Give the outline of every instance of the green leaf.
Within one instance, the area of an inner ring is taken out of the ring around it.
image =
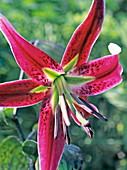
[[[82,84],[87,83],[94,80],[95,78],[90,76],[86,77],[88,76],[85,77],[81,76],[76,76],[78,77],[72,76],[73,77],[69,76],[65,76],[65,78],[68,84],[78,85]]]
[[[26,156],[33,158],[34,156],[35,160],[38,156],[37,146],[37,142],[36,142],[32,140],[26,140],[22,145],[22,150]]]
[[[2,123],[3,123],[7,124],[4,112],[3,108],[0,109],[0,126],[1,124]]]
[[[1,142],[0,147],[0,170],[21,170],[25,169],[24,170],[28,169],[28,162],[27,157],[23,155],[22,150],[22,146],[18,139],[19,138],[13,137],[15,136],[12,136],[8,137]]]
[[[5,116],[12,118],[14,117],[13,110],[14,112],[14,108],[4,108],[4,112]]]
[[[0,130],[8,130],[15,129],[16,131],[16,125],[14,121],[13,109],[11,108],[12,109],[8,108],[3,108],[5,109],[1,109],[0,112]]]
[[[59,165],[58,170],[66,170],[64,169],[71,170],[76,170],[80,169],[81,170],[82,168],[83,163],[84,159],[83,161],[83,156],[81,151],[79,147],[76,146],[71,144],[72,145],[65,145],[64,151]]]
[[[5,122],[6,120],[5,124],[6,122],[6,125],[12,128],[16,129],[17,127],[16,122],[15,124],[14,113],[13,115],[14,108],[4,108]]]
[[[78,54],[66,65],[65,65],[63,69],[65,73],[66,73],[72,69],[76,64],[78,59],[79,54]]]

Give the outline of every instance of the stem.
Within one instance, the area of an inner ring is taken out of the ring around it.
[[[26,140],[30,139],[36,132],[35,130],[32,130],[27,137]]]
[[[25,136],[20,124],[18,118],[17,114],[18,112],[17,113],[18,108],[17,107],[13,109],[15,110],[13,111],[15,122],[17,126],[21,139],[24,143],[25,140]],[[24,73],[22,69],[21,69],[19,77],[19,80],[22,80],[24,75]]]
[[[30,170],[35,170],[35,165],[34,167],[33,162],[31,158],[27,157],[29,164]]]
[[[14,115],[15,123],[16,123],[17,127],[18,128],[19,134],[23,143],[26,139],[23,131],[19,122],[18,117],[17,117],[17,114]],[[17,112],[16,112],[17,113]]]
[[[16,125],[17,125],[18,131],[22,141],[23,143],[26,139],[25,136],[19,121],[18,118],[18,108],[16,108],[18,107],[14,108],[13,112]],[[29,166],[30,170],[35,170],[35,168],[33,164],[33,162],[31,158],[27,157],[29,164]],[[22,80],[24,75],[24,73],[22,69],[21,69],[20,73],[19,80]]]

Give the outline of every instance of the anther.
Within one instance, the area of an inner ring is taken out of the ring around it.
[[[91,127],[89,119],[85,125],[83,125],[83,127],[84,129],[90,138],[94,137],[93,136],[93,133]]]
[[[84,108],[85,108],[85,110],[90,112],[92,114],[99,119],[103,120],[104,121],[108,121],[107,118],[106,118],[99,113],[87,102],[81,98],[80,97],[76,97],[74,94],[70,93],[70,94],[73,98],[81,107],[84,105],[86,107],[82,107]]]
[[[66,127],[67,128],[66,139],[67,144],[69,145],[70,143],[69,130],[69,129],[70,128]]]
[[[99,119],[103,120],[104,121],[108,121],[106,117],[103,116],[99,113],[87,102],[81,98],[79,98],[91,111],[92,114]]]
[[[58,138],[59,130],[60,114],[60,108],[58,104],[56,107],[55,115],[55,119],[54,130],[54,139],[57,139]]]

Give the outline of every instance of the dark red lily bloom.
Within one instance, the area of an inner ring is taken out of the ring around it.
[[[28,42],[18,33],[4,16],[0,14],[0,28],[9,43],[15,58],[21,69],[32,79],[21,80],[0,84],[0,107],[23,107],[32,105],[42,101],[39,120],[38,141],[40,164],[42,170],[53,170],[57,169],[64,147],[66,138],[69,144],[68,126],[70,125],[70,116],[72,116],[77,123],[83,127],[90,137],[92,136],[91,126],[90,125],[89,120],[87,121],[88,116],[93,115],[105,121],[108,120],[97,112],[99,111],[92,105],[87,102],[87,96],[92,95],[96,95],[106,91],[111,88],[119,84],[122,80],[121,76],[122,70],[118,60],[118,53],[93,60],[89,62],[86,62],[89,56],[92,47],[100,32],[104,17],[105,4],[104,0],[94,0],[86,20],[76,29],[65,51],[61,64],[58,63],[45,53]]]

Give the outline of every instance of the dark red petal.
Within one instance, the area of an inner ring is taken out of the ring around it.
[[[89,56],[89,54],[93,45],[99,34],[101,29],[104,17],[104,11],[105,7],[104,0],[94,0],[91,8],[87,17],[83,23],[77,28],[72,37],[68,45],[63,58],[62,62],[62,66],[64,66],[70,61],[79,53],[79,58],[77,64],[77,66],[82,64],[86,62]]]
[[[81,96],[84,95],[82,96],[96,95],[104,92],[118,85],[122,80],[121,76],[122,68],[120,64],[118,63],[114,69],[113,67],[113,70],[108,73],[104,74],[103,75],[103,76],[97,78],[96,80],[89,83],[84,84],[77,86],[71,86],[71,89],[74,94]]]
[[[114,70],[117,66],[119,61],[118,60],[118,55],[108,55],[110,56],[106,56],[93,60],[76,67],[72,70],[69,73],[70,76],[92,76],[96,78],[102,77],[107,74],[108,74]]]
[[[11,47],[13,53],[15,57],[17,62],[24,72],[29,75],[29,76],[40,84],[47,86],[51,85],[51,80],[49,80],[42,70],[42,68],[46,67],[54,70],[60,73],[63,73],[63,70],[61,66],[49,56],[45,53],[39,49],[32,45],[21,36],[13,27],[5,17],[1,14],[0,15],[0,28],[2,32],[8,41]]]
[[[39,119],[39,123],[38,138],[39,152],[40,164],[41,170],[56,170],[57,168],[62,155],[65,143],[65,140],[62,128],[62,122],[60,123],[59,130],[59,134],[57,139],[54,139],[54,116],[52,112],[51,99],[51,95],[49,92],[45,97],[42,103]]]
[[[39,102],[43,99],[45,93],[44,92],[36,93],[30,93],[31,90],[39,86],[39,84],[34,81],[30,79],[26,79],[28,80],[20,80],[12,82],[0,84],[0,106],[3,107],[16,107],[29,106],[35,104]]]

